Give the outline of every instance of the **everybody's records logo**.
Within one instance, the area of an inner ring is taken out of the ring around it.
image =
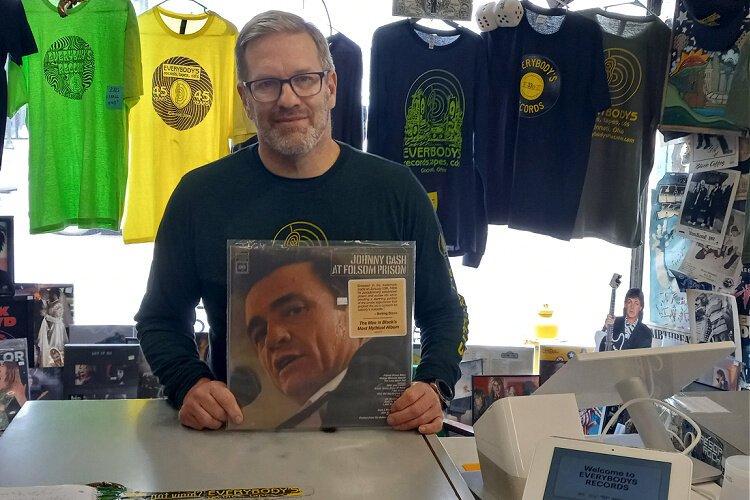
[[[95,64],[94,54],[89,44],[83,39],[77,36],[64,36],[52,43],[44,55],[43,68],[46,80],[51,87],[59,94],[70,99],[81,100],[86,90],[91,87],[94,78]]]
[[[155,69],[152,80],[152,100],[155,111],[168,126],[178,130],[187,130],[199,124],[206,116],[211,108],[213,100],[213,89],[211,80],[206,71],[195,61],[189,58],[179,56],[167,59]]]
[[[519,109],[521,117],[531,118],[539,116],[553,109],[560,95],[561,80],[559,71],[553,61],[541,55],[530,54],[523,57],[521,65],[520,96]]]

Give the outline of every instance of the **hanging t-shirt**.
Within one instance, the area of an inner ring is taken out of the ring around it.
[[[646,189],[654,158],[656,128],[659,122],[669,54],[670,30],[657,16],[639,17],[627,16],[598,9],[580,12],[601,25],[604,44],[604,59],[612,106],[596,115],[587,172],[573,237],[596,237],[618,245],[633,248],[642,244],[644,228],[641,212],[642,203],[646,203]]]
[[[234,25],[212,12],[197,14],[178,14],[156,7],[138,16],[143,58],[143,80],[150,85],[151,94],[134,107],[130,117],[131,152],[126,214],[123,232],[124,242],[129,243],[153,241],[168,200],[181,177],[193,169],[211,162],[229,153],[231,138],[235,143],[245,139],[256,130],[245,113],[236,88],[234,48],[238,32]]]
[[[132,4],[127,0],[101,0],[85,2],[68,11],[68,17],[60,18],[55,5],[46,0],[24,0],[23,4],[40,53],[23,57],[23,72],[11,73],[23,78],[23,82],[10,82],[9,108],[12,113],[28,101],[29,149],[29,206],[30,230],[32,234],[57,231],[76,225],[81,228],[119,229],[127,179],[127,112],[142,93],[138,28]]]
[[[603,54],[601,30],[595,22],[579,14],[561,9],[543,9],[525,1],[525,15],[519,25],[511,30],[513,39],[508,45],[513,58],[520,51],[520,58],[516,60],[517,68],[508,75],[517,80],[509,82],[514,93],[497,96],[498,100],[509,99],[518,104],[518,117],[512,174],[508,165],[496,164],[489,168],[504,169],[503,182],[511,182],[508,226],[568,240],[572,234],[586,172],[592,131],[596,113],[610,106]],[[493,136],[500,140],[508,138],[506,118],[493,111],[492,116],[503,121],[504,125],[494,124]],[[507,82],[497,88],[509,89]],[[496,83],[493,79],[489,87],[494,89]],[[495,52],[503,48],[494,47]],[[495,77],[504,78],[496,73]]]
[[[743,73],[747,74],[750,57],[746,54],[750,49],[750,44],[744,42],[750,37],[750,17],[744,19],[735,42],[726,50],[714,51],[703,48],[693,32],[695,23],[690,17],[682,1],[678,0],[673,28],[671,58],[662,119],[659,130],[694,133],[720,131],[750,132],[750,102],[747,97],[750,92],[747,77],[743,78]]]
[[[363,69],[362,52],[359,46],[340,32],[328,37],[329,47],[338,78],[337,82],[336,105],[332,111],[332,135],[334,139],[347,143],[361,150],[364,137],[363,124],[362,97],[362,83]]]
[[[5,64],[8,54],[15,65],[21,65],[23,56],[37,52],[37,47],[27,20],[26,15],[20,0],[0,0],[0,11],[2,15],[0,19],[0,142],[4,137],[6,124],[7,104],[7,83],[5,69]],[[3,149],[0,145],[0,166],[2,162]]]
[[[450,256],[464,256],[464,265],[477,267],[485,250],[487,229],[483,182],[479,171],[486,163],[486,129],[487,66],[486,51],[479,36],[464,28],[450,31],[431,30],[404,20],[379,27],[373,35],[370,80],[370,102],[367,127],[368,151],[408,166],[425,188],[432,200],[442,227]]]

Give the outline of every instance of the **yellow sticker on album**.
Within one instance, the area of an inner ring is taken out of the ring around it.
[[[406,296],[406,280],[402,278],[386,278],[382,279],[353,279],[348,282],[349,305],[349,328],[350,336],[354,338],[373,337],[400,336],[406,335],[407,331]]]

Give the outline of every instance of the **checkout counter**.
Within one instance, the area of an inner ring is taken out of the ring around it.
[[[92,400],[88,401],[29,401],[0,438],[0,486],[35,486],[90,483],[108,481],[124,484],[129,491],[160,492],[215,489],[297,487],[308,497],[324,499],[474,499],[473,495],[436,436],[423,436],[413,432],[350,429],[331,432],[296,432],[194,431],[179,425],[177,412],[162,400]]]

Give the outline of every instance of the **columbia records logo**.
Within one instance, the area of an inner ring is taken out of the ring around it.
[[[95,60],[93,51],[88,43],[79,36],[64,36],[52,43],[44,55],[43,68],[47,83],[59,94],[67,98],[75,100],[81,100],[86,90],[91,87],[93,81],[95,68]]]
[[[554,107],[559,97],[561,89],[561,80],[559,71],[554,62],[545,56],[531,54],[524,56],[521,65],[520,96],[519,109],[521,117],[530,118],[542,115]]]
[[[617,107],[623,105],[633,97],[640,87],[642,76],[642,71],[640,63],[635,55],[626,49],[618,48],[612,48],[604,50],[605,61],[605,65],[612,107]]]
[[[168,126],[178,130],[187,130],[201,123],[211,109],[213,98],[213,89],[211,80],[206,71],[195,61],[186,57],[177,56],[167,59],[158,66],[154,72],[152,80],[152,101],[155,111]]]
[[[273,239],[274,242],[281,243],[285,246],[327,246],[328,239],[322,229],[316,225],[312,223],[302,221],[298,221],[286,225],[277,232]]]

